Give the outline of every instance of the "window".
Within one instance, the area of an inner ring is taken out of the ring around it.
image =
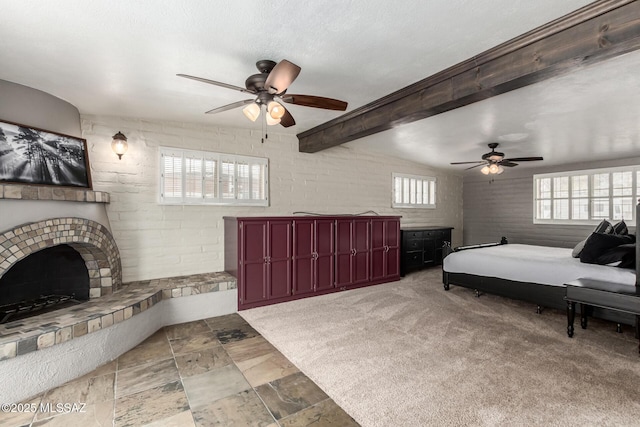
[[[436,177],[419,176],[394,173],[392,173],[392,187],[393,191],[392,200],[392,207],[397,208],[436,208]]]
[[[160,147],[160,203],[167,204],[196,204],[268,206],[268,159],[230,155],[218,153]]]
[[[628,223],[635,223],[635,216],[634,201],[640,194],[640,166],[630,166],[615,168],[559,173],[534,175],[534,223],[586,224],[599,222],[603,219],[614,221],[624,220]]]

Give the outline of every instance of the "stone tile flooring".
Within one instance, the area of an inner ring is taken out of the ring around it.
[[[100,367],[93,372],[25,402],[45,410],[34,413],[0,413],[0,426],[174,426],[178,427],[199,426],[262,426],[266,427],[285,426],[357,426],[359,425],[318,387],[237,314],[218,317],[165,327],[139,345],[116,360]],[[56,404],[75,404],[86,404],[81,412],[57,411]],[[52,404],[52,411],[46,411],[48,402]]]

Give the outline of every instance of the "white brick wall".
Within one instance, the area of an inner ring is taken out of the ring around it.
[[[81,116],[82,132],[88,143],[94,189],[111,193],[111,202],[107,210],[113,233],[121,253],[124,282],[129,281],[224,270],[224,245],[223,216],[289,215],[297,211],[324,213],[356,213],[372,210],[380,214],[402,215],[402,225],[445,225],[454,227],[454,246],[462,243],[462,178],[429,168],[422,165],[342,146],[312,154],[298,153],[298,141],[294,135],[276,134],[272,129],[267,140],[262,145],[260,132],[246,129],[224,128],[196,124],[153,121],[101,116]],[[270,168],[270,207],[192,206],[158,205],[158,146],[168,146],[269,158]],[[392,172],[436,176],[438,180],[437,209],[391,209],[391,176]],[[110,148],[111,138],[119,130],[128,137],[129,150],[120,161]]]

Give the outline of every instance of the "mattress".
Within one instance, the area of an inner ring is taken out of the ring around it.
[[[514,281],[560,286],[570,281],[580,278],[589,278],[631,285],[635,285],[636,279],[635,270],[592,264],[581,263],[580,260],[571,256],[572,249],[518,244],[507,244],[503,245],[474,249],[470,249],[452,253],[443,260],[443,270],[450,273],[462,273],[488,277],[494,277]]]

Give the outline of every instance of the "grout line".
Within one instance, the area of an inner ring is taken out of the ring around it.
[[[194,425],[196,425],[196,421],[193,413],[193,409],[183,380],[183,377],[178,366],[175,352],[172,345],[167,333],[166,326],[162,328],[166,338],[169,344],[174,363],[176,367],[178,374],[180,382],[183,388],[183,392],[185,396]],[[190,323],[189,321],[184,323]]]

